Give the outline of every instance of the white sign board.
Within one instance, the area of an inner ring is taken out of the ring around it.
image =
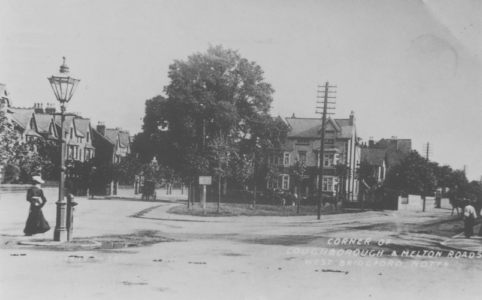
[[[202,185],[211,185],[212,183],[212,176],[199,176],[199,184]]]

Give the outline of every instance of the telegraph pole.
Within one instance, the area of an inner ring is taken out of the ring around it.
[[[323,93],[323,96],[317,96],[317,98],[323,99],[323,102],[317,101],[317,103],[323,103],[323,107],[315,107],[318,109],[322,109],[322,111],[316,111],[317,114],[322,114],[321,138],[319,162],[319,187],[318,189],[319,195],[317,211],[317,219],[320,220],[321,214],[322,193],[323,179],[324,152],[325,135],[325,131],[326,115],[329,114],[335,114],[333,113],[328,113],[327,110],[336,108],[333,106],[329,107],[328,104],[337,104],[333,101],[329,101],[328,99],[335,99],[336,97],[328,95],[336,93],[336,91],[330,91],[329,88],[336,88],[336,86],[330,86],[328,82],[323,86],[318,86],[319,89],[318,93]]]
[[[428,170],[429,166],[429,157],[432,153],[430,152],[434,150],[430,148],[430,144],[428,141],[428,143],[424,145],[424,151],[426,155],[426,159],[425,176],[425,185],[423,199],[423,212],[425,212],[426,206],[426,199],[428,192],[428,183],[429,177],[428,179],[429,174]]]

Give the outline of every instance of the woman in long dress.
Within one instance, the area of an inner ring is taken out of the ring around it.
[[[40,176],[32,176],[33,186],[27,190],[27,201],[30,202],[30,208],[28,217],[24,231],[26,236],[30,236],[34,234],[43,233],[47,232],[50,228],[49,224],[45,219],[42,212],[42,208],[47,201],[45,197],[41,188],[41,184],[44,183]]]

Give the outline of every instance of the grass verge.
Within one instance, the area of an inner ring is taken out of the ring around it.
[[[206,203],[206,213],[203,215],[203,210],[199,203],[195,203],[189,210],[186,205],[182,205],[171,208],[168,213],[183,215],[202,216],[210,216],[208,217],[218,216],[297,216],[317,215],[317,206],[301,206],[299,215],[297,212],[297,208],[293,206],[287,206],[257,205],[254,207],[250,204],[222,203],[220,206],[220,212],[217,211],[217,203]],[[327,207],[321,210],[322,215],[347,213],[362,212],[359,210],[347,209],[339,208],[338,210],[334,210],[334,208]]]

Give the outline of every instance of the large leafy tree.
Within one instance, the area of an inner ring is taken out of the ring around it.
[[[244,58],[236,51],[225,49],[221,46],[208,48],[207,53],[197,53],[189,56],[187,60],[176,60],[169,68],[170,84],[164,88],[167,98],[156,97],[146,102],[146,115],[144,119],[143,136],[138,138],[156,149],[160,164],[171,167],[186,183],[191,181],[198,175],[211,175],[239,177],[237,172],[232,172],[232,168],[238,166],[242,169],[239,173],[243,173],[248,167],[233,161],[243,157],[249,157],[254,165],[259,165],[265,155],[265,150],[279,148],[286,134],[285,125],[271,118],[269,114],[273,90],[270,84],[265,82],[263,72],[260,66]],[[213,152],[226,153],[221,164],[217,161],[210,158]],[[216,139],[222,139],[223,143],[214,143]]]

